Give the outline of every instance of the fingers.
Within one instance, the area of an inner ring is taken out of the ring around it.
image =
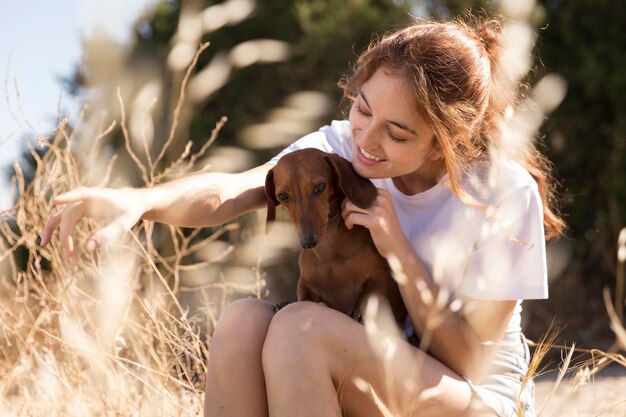
[[[68,207],[61,212],[52,216],[42,234],[41,245],[43,247],[50,243],[52,235],[56,229],[60,224],[60,243],[65,256],[75,260],[78,256],[75,245],[74,234],[77,222],[83,217],[84,211],[84,206],[80,204]],[[108,243],[118,241],[130,227],[129,222],[123,217],[120,218],[94,233],[86,240],[85,245],[86,252],[92,252]]]
[[[50,243],[54,231],[61,225],[61,241],[62,247],[66,254],[74,254],[74,244],[72,235],[76,224],[82,215],[77,216],[76,207],[70,210],[68,217],[68,209],[63,209],[62,211],[51,216],[41,236],[41,241],[40,245],[44,247]],[[73,190],[55,197],[52,200],[53,204],[69,204],[83,201],[87,196],[88,189],[85,187],[79,187]],[[66,219],[70,219],[69,225]]]
[[[41,236],[41,241],[40,246],[44,247],[51,241],[51,237],[61,221],[61,213],[57,213],[51,217],[44,229]]]
[[[99,230],[90,236],[85,243],[85,247],[88,252],[92,252],[108,243],[118,241],[130,227],[126,224],[128,223],[125,218],[121,217],[109,224],[105,227]]]
[[[61,205],[83,201],[87,196],[87,187],[79,187],[73,190],[55,197],[52,200],[53,204],[59,204]],[[62,221],[65,210],[62,211],[51,216],[41,236],[41,241],[40,245],[43,247],[50,243],[52,236],[54,232]]]
[[[61,212],[60,229],[60,242],[62,250],[66,256],[75,260],[78,256],[75,250],[74,239],[73,237],[75,229],[77,223],[83,216],[85,208],[84,204],[80,203],[67,207]]]
[[[49,244],[56,229],[59,229],[60,246],[65,256],[76,261],[78,257],[75,240],[76,226],[84,216],[94,220],[107,220],[107,225],[89,237],[85,243],[85,248],[89,253],[110,242],[119,240],[125,232],[129,230],[138,219],[137,213],[129,205],[119,204],[120,195],[111,193],[103,189],[80,187],[56,197],[52,200],[54,204],[66,205],[60,212],[51,216],[42,234],[41,241],[42,246]]]
[[[393,202],[390,193],[386,190],[378,189],[378,196],[370,207],[364,209],[360,208],[346,198],[343,201],[341,207],[341,214],[348,229],[352,229],[356,225],[364,226],[372,231],[377,228],[383,228],[388,222],[391,217],[395,217],[395,211],[393,207]]]
[[[352,229],[356,225],[360,225],[365,227],[371,229],[370,225],[372,217],[367,214],[361,213],[353,212],[348,214],[348,215],[344,217],[344,223],[348,229]]]
[[[80,202],[88,198],[91,194],[87,187],[79,187],[70,191],[59,195],[53,198],[52,203],[61,205],[66,204]]]

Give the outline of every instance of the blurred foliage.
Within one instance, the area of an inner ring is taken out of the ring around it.
[[[285,42],[290,45],[291,58],[283,62],[253,64],[233,71],[225,85],[209,97],[194,105],[188,131],[183,126],[177,136],[183,144],[189,137],[196,142],[196,147],[202,146],[217,121],[226,114],[230,120],[221,131],[218,141],[220,145],[242,145],[238,139],[243,128],[262,121],[272,109],[280,106],[288,95],[301,91],[315,90],[327,94],[333,103],[339,103],[341,96],[336,84],[355,57],[372,39],[372,34],[381,33],[408,20],[408,7],[392,0],[285,0],[279,2],[257,1],[251,15],[236,24],[227,25],[203,35],[201,41],[210,42],[210,47],[201,55],[197,65],[198,71],[209,66],[216,57],[227,53],[244,42],[257,39],[271,39]],[[179,28],[181,8],[188,7],[200,13],[210,7],[228,2],[213,2],[160,0],[153,13],[139,20],[135,26],[136,38],[128,59],[129,64],[149,57],[151,65],[161,68],[170,83],[177,77],[167,70],[167,58]],[[74,85],[89,86],[88,65],[78,66],[74,79]],[[339,106],[334,106],[319,122],[320,126],[334,117],[340,117]],[[172,88],[164,93],[164,99],[176,99],[178,85],[174,82]],[[272,150],[257,155],[257,162],[263,162],[276,152]],[[167,126],[161,125],[161,136],[167,131]],[[175,149],[172,154],[178,154],[179,149]]]
[[[547,119],[543,127],[543,143],[555,167],[556,175],[561,181],[562,211],[568,226],[566,238],[573,252],[562,281],[557,282],[550,301],[554,313],[563,315],[569,324],[571,339],[577,338],[585,343],[597,345],[606,327],[604,303],[600,302],[603,287],[615,288],[616,284],[617,249],[618,234],[626,224],[626,71],[626,34],[623,30],[626,24],[626,3],[622,1],[592,0],[566,1],[542,0],[539,7],[545,17],[540,29],[537,50],[542,62],[536,73],[557,72],[568,81],[568,93],[561,105]],[[624,301],[615,299],[615,303],[623,305]]]
[[[551,159],[555,164],[558,177],[563,180],[563,212],[569,227],[567,236],[577,243],[575,262],[581,262],[580,279],[608,284],[615,275],[615,260],[617,235],[626,222],[626,71],[626,34],[623,29],[626,24],[626,6],[624,2],[580,0],[575,2],[557,1],[543,1],[546,25],[541,29],[538,50],[545,70],[557,72],[568,80],[568,94],[562,104],[546,121],[544,132]]]

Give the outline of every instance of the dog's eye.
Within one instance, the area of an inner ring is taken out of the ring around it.
[[[326,185],[322,183],[320,183],[315,186],[313,190],[315,194],[319,194],[323,192],[325,189]]]
[[[289,195],[286,193],[281,193],[277,195],[277,199],[282,202],[286,202],[289,201]]]

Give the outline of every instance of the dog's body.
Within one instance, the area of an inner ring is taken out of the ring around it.
[[[345,197],[361,208],[369,207],[377,196],[377,190],[370,181],[359,176],[348,161],[338,156],[315,149],[305,149],[284,155],[267,175],[265,189],[268,200],[268,222],[275,220],[275,206],[282,204],[287,208],[290,218],[294,222],[302,248],[299,259],[300,275],[297,288],[298,301],[306,300],[323,303],[358,320],[364,302],[370,295],[389,296],[397,320],[402,316],[404,310],[400,295],[386,259],[379,254],[368,230],[360,225],[348,230],[341,215],[341,203]]]

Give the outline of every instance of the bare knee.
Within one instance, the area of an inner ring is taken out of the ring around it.
[[[293,369],[292,366],[297,365],[300,369],[303,364],[312,361],[318,364],[323,352],[324,326],[318,319],[317,312],[324,307],[312,302],[297,302],[289,305],[280,310],[271,321],[263,347],[262,359],[264,370],[274,370],[282,368]]]
[[[219,354],[240,354],[245,351],[256,350],[260,353],[264,341],[271,321],[274,315],[273,306],[269,303],[262,300],[251,298],[246,298],[235,301],[227,306],[222,313],[219,319],[211,341],[210,355]]]

